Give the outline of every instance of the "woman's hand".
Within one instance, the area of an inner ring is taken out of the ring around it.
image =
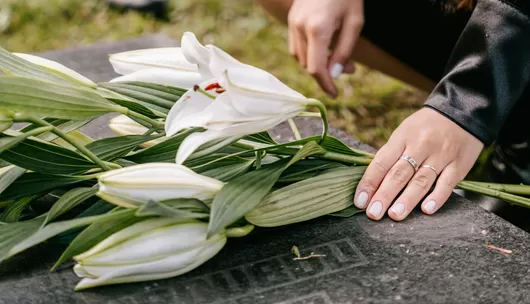
[[[317,80],[319,84],[331,97],[337,97],[337,89],[332,80],[344,72],[352,73],[354,69],[352,64],[349,60],[364,24],[364,13],[363,0],[294,0],[288,15],[289,35],[289,51],[300,63]],[[336,34],[336,40],[330,57],[328,51]]]
[[[429,108],[423,108],[409,117],[396,129],[387,143],[378,152],[366,171],[356,190],[354,203],[358,208],[365,209],[368,217],[374,220],[378,220],[382,218],[387,210],[391,219],[399,221],[405,219],[428,192],[432,185],[436,182],[434,190],[424,199],[421,207],[424,213],[433,214],[444,204],[451,194],[457,183],[463,180],[472,167],[483,148],[483,143],[446,117]],[[418,171],[414,169],[413,165],[400,157],[405,155],[410,157],[417,163]]]

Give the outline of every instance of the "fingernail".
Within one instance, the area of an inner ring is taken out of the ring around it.
[[[436,202],[433,200],[429,200],[424,206],[425,211],[427,211],[427,213],[432,214],[435,210],[436,206]]]
[[[330,69],[330,76],[334,79],[338,78],[341,74],[344,68],[344,66],[343,65],[339,63],[334,63]]]
[[[362,209],[366,208],[366,207],[368,200],[368,194],[364,191],[360,193],[359,194],[354,202],[355,206],[358,208]]]
[[[368,211],[370,214],[376,217],[378,217],[382,211],[383,207],[381,202],[379,201],[375,201],[370,207]]]
[[[400,216],[404,213],[405,209],[405,206],[401,203],[396,203],[391,207],[390,211],[392,211],[395,215]]]

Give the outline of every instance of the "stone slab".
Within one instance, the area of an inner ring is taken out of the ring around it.
[[[530,303],[530,291],[527,287],[530,283],[530,235],[458,195],[453,195],[445,207],[434,216],[427,216],[416,210],[406,221],[397,223],[386,218],[376,223],[361,215],[346,219],[326,217],[303,223],[272,229],[256,229],[250,236],[240,239],[231,239],[221,253],[199,268],[181,277],[158,281],[110,286],[79,292],[72,291],[78,280],[68,264],[56,273],[47,272],[60,253],[44,245],[29,251],[0,266],[0,304],[23,303],[107,303],[111,304],[126,303],[237,303],[267,304],[271,303],[292,304],[311,303],[316,304],[345,303]],[[304,136],[319,134],[319,125],[310,119],[304,118],[296,121]],[[293,245],[298,246],[304,256],[312,252],[326,256],[295,262],[290,250]],[[373,151],[373,149],[337,130],[331,132],[349,145]],[[285,124],[271,132],[276,139],[284,140],[293,135]],[[124,46],[120,43],[93,47],[103,54]],[[486,247],[486,243],[512,250],[512,254],[504,254]],[[59,52],[48,54],[65,61],[66,54]],[[83,71],[89,71],[92,65],[78,67]],[[152,47],[147,37],[145,44],[135,46]],[[79,49],[87,57],[92,53]]]

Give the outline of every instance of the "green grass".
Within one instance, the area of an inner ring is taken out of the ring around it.
[[[161,33],[177,39],[186,31],[193,31],[202,42],[214,44],[222,48],[240,60],[271,72],[291,87],[305,95],[324,101],[330,110],[331,124],[346,130],[349,134],[377,147],[381,146],[404,118],[420,107],[425,96],[395,80],[361,66],[353,76],[342,76],[337,82],[341,95],[335,100],[328,99],[316,83],[296,62],[287,52],[287,41],[285,28],[264,13],[264,11],[251,0],[172,0],[167,21],[162,21],[150,16],[134,12],[120,12],[108,8],[103,0],[3,0],[1,6],[11,6],[11,20],[7,29],[0,33],[0,45],[14,52],[36,52],[53,49],[58,49],[104,41],[115,41],[153,33]]]

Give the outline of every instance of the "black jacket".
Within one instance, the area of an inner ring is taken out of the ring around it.
[[[514,109],[530,109],[530,100],[523,93],[530,83],[530,0],[478,0],[475,9],[455,46],[446,67],[446,72],[429,97],[424,106],[432,108],[454,121],[479,139],[487,146],[493,143]],[[529,116],[523,115],[517,119],[525,119],[526,130],[515,130],[511,132],[525,132],[530,139],[530,111]]]

